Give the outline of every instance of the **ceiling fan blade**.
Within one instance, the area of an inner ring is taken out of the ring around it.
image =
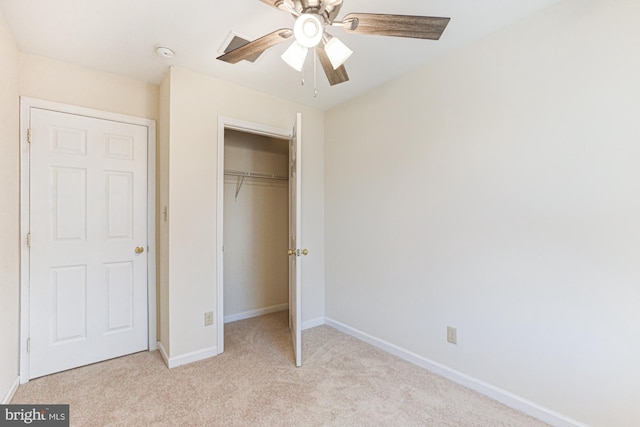
[[[451,18],[399,15],[357,13],[347,14],[343,20],[344,25],[343,28],[346,32],[352,33],[425,39],[439,40]]]
[[[293,30],[284,28],[277,30],[262,37],[237,48],[218,57],[217,59],[233,64],[257,54],[264,52],[265,50],[289,39],[293,36]]]
[[[321,64],[331,86],[333,86],[350,80],[343,64],[341,66],[334,70],[329,58],[322,44],[321,44],[316,47],[316,51]]]

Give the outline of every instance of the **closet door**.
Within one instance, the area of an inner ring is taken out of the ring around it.
[[[32,136],[30,147],[30,232],[31,236],[29,273],[30,281],[30,328],[29,379],[148,349],[147,272],[147,127],[42,109],[32,108],[30,112],[30,128]]]
[[[289,261],[289,325],[291,332],[296,365],[301,367],[302,361],[301,328],[301,267],[300,258],[302,254],[306,255],[308,251],[299,249],[299,240],[301,228],[300,214],[301,210],[301,163],[300,159],[301,151],[301,114],[298,112],[290,143],[289,166]]]

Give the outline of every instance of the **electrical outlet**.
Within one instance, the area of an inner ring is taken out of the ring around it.
[[[205,326],[209,326],[213,325],[213,312],[211,311],[207,312],[205,312],[204,317],[204,324]]]
[[[450,343],[458,345],[457,344],[457,331],[455,327],[447,326],[447,341]]]

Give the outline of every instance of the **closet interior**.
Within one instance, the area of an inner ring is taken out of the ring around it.
[[[288,309],[288,179],[289,141],[229,129],[225,129],[224,148],[224,319],[226,323]]]

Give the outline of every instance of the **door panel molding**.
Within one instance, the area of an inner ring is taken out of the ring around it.
[[[20,268],[20,383],[25,384],[29,379],[29,358],[28,351],[30,331],[30,273],[29,269],[30,259],[29,247],[30,239],[30,204],[29,200],[30,176],[29,141],[30,137],[29,128],[31,109],[47,110],[90,118],[143,126],[147,129],[147,204],[147,297],[148,327],[148,348],[150,352],[157,348],[156,267],[156,205],[156,124],[154,120],[125,115],[26,97],[20,97],[20,253],[21,257]],[[82,135],[66,135],[61,128],[57,148],[64,151],[73,150],[82,152]],[[113,140],[112,155],[127,156],[125,141]]]

